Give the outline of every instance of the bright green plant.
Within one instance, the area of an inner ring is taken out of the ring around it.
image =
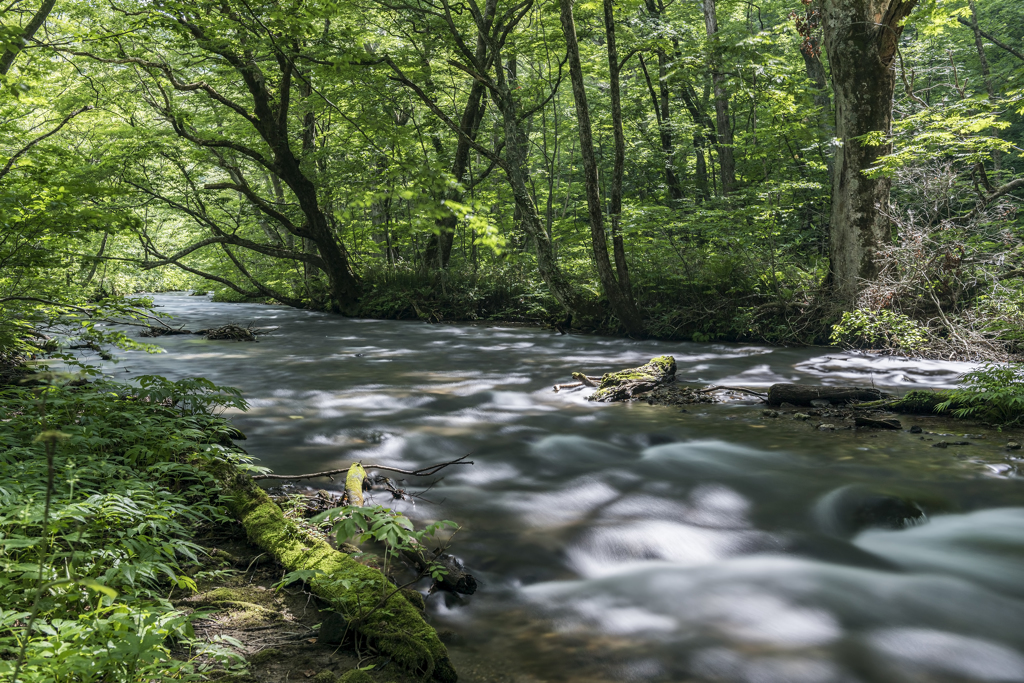
[[[948,399],[936,406],[936,412],[941,412],[951,409],[955,416],[961,418],[982,418],[998,424],[1018,423],[1024,415],[1024,364],[1008,363],[1004,364],[986,363],[981,367],[965,374],[956,389],[948,393]]]
[[[861,308],[851,312],[845,312],[839,322],[832,327],[831,341],[835,344],[849,347],[878,349],[893,352],[901,352],[905,353],[919,351],[927,345],[928,339],[926,330],[920,324],[903,314],[886,309],[875,311]]]
[[[247,468],[248,459],[220,443],[227,424],[212,414],[221,404],[215,398],[196,403],[196,382],[156,382],[166,392],[162,401],[138,401],[135,387],[99,383],[73,388],[56,379],[40,388],[11,388],[0,392],[0,417],[5,425],[0,435],[0,679],[23,683],[41,681],[159,681],[199,679],[212,663],[231,664],[233,656],[223,643],[193,643],[191,617],[173,607],[168,598],[176,591],[193,591],[204,573],[184,572],[204,551],[195,541],[197,531],[226,521],[209,466],[219,462]],[[238,406],[234,393],[206,383],[201,388]],[[173,658],[169,649],[176,642],[204,659]]]

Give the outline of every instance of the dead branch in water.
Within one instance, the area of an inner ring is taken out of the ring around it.
[[[415,470],[407,470],[374,464],[362,466],[367,470],[373,469],[399,473],[411,476],[430,476],[451,465],[473,465],[474,461],[464,460],[471,454],[467,454],[455,460],[431,465]],[[294,475],[262,474],[254,475],[251,479],[256,480],[272,479],[277,480],[291,480],[308,479],[322,477],[328,477],[332,479],[334,475],[346,474],[352,465],[348,467],[313,473]]]
[[[695,393],[708,393],[718,391],[729,391],[747,394],[762,399],[767,399],[767,394],[758,392],[740,387],[736,387],[716,385],[712,385],[704,389],[699,390]]]

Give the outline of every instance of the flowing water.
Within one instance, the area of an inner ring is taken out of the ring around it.
[[[594,374],[641,364],[656,354],[675,355],[681,381],[758,386],[784,381],[874,386],[892,389],[951,386],[966,365],[845,355],[827,350],[623,340],[512,327],[359,320],[270,306],[210,303],[206,298],[161,294],[155,301],[190,329],[232,322],[281,326],[256,344],[171,336],[155,340],[168,354],[129,353],[108,372],[120,379],[154,373],[176,378],[197,374],[242,389],[253,409],[232,419],[248,435],[247,450],[278,473],[316,472],[359,461],[411,468],[472,453],[473,466],[449,469],[420,502],[397,505],[420,523],[448,518],[462,525],[451,547],[483,585],[477,594],[463,598],[437,593],[427,599],[431,621],[445,636],[462,681],[722,681],[754,683],[835,683],[907,681],[1024,681],[1024,490],[1003,434],[956,436],[970,445],[933,448],[939,435],[816,430],[816,420],[771,419],[752,401],[681,408],[588,403],[583,393],[551,390],[576,370]],[[339,489],[325,478],[314,486]]]

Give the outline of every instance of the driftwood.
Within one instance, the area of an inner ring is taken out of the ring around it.
[[[563,389],[567,389],[576,388],[584,386],[593,387],[598,387],[602,378],[589,376],[582,373],[574,372],[571,377],[578,381],[571,383],[554,385],[553,389],[556,393]]]
[[[660,356],[639,367],[603,375],[597,390],[588,399],[600,402],[613,402],[627,400],[638,394],[648,392],[675,381],[676,363],[673,356]],[[574,373],[574,378],[579,379],[578,373]]]
[[[740,387],[736,387],[717,385],[713,385],[699,391],[696,393],[709,393],[721,391],[724,392],[733,392],[746,394],[765,400],[767,399],[767,394]]]
[[[139,336],[149,338],[176,335],[190,335],[194,333],[192,331],[180,328],[174,328],[166,326],[157,326],[149,326],[145,331],[141,332]]]
[[[877,401],[891,397],[877,389],[854,387],[815,386],[788,384],[775,384],[769,388],[767,399],[768,405],[777,406],[787,403],[797,406],[811,406],[826,401],[830,404],[842,404],[866,401]]]

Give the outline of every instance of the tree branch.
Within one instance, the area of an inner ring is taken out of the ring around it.
[[[1024,62],[1024,54],[1002,42],[989,33],[979,28],[978,27],[978,32],[984,37],[1011,54]],[[964,18],[962,17],[958,17],[958,22],[974,30],[973,24]]]
[[[475,461],[466,461],[468,454],[455,460],[428,466],[415,470],[406,470],[375,464],[362,466],[367,470],[374,469],[394,472],[411,476],[431,476],[448,466],[455,465],[473,465]],[[326,477],[333,478],[333,475],[347,473],[350,467],[314,473],[295,475],[261,474],[252,476],[253,480],[273,479],[278,480],[293,480]]]
[[[0,172],[0,179],[7,175],[13,167],[15,162],[37,144],[60,131],[67,123],[80,114],[86,111],[92,110],[94,107],[90,105],[86,105],[66,116],[56,128],[31,141],[25,146],[14,154]]]

